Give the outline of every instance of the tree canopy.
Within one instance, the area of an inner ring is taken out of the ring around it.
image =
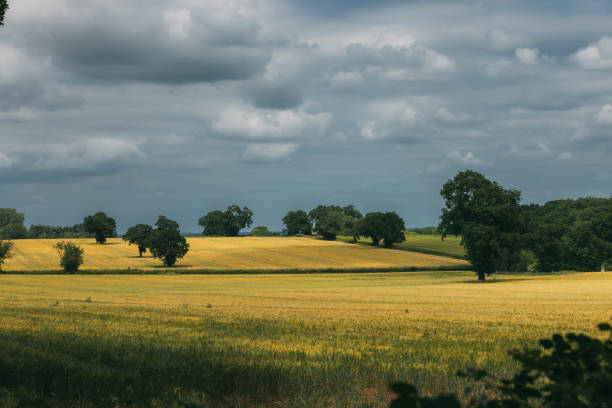
[[[66,241],[61,241],[57,243],[56,242],[55,247],[60,257],[60,265],[64,270],[64,271],[69,273],[73,273],[77,272],[79,268],[84,262],[83,257],[84,251],[81,247],[76,244],[72,242]]]
[[[97,243],[104,244],[107,238],[116,236],[116,222],[113,218],[108,216],[103,212],[99,212],[93,215],[85,217],[83,223],[85,230],[94,236]]]
[[[18,239],[26,237],[27,230],[23,224],[25,219],[24,214],[16,211],[16,209],[10,208],[0,208],[0,239]]]
[[[312,232],[312,224],[311,220],[306,212],[302,210],[297,210],[293,211],[289,211],[282,219],[282,222],[285,224],[288,235],[295,235],[299,234],[310,235]]]
[[[4,241],[0,240],[0,272],[2,271],[2,267],[4,263],[7,259],[11,257],[11,252],[14,246],[13,242],[8,241]]]
[[[247,207],[240,208],[239,206],[234,204],[227,207],[225,211],[216,210],[210,212],[198,220],[198,225],[203,226],[203,235],[216,236],[238,236],[241,229],[252,226],[252,220],[253,212]]]
[[[127,230],[122,239],[130,244],[133,244],[137,245],[140,258],[146,252],[153,229],[150,225],[144,224],[138,224],[131,227]]]
[[[1,27],[4,23],[4,19],[6,12],[9,8],[9,6],[7,0],[0,0],[0,25]]]
[[[461,236],[461,242],[466,250],[466,257],[471,263],[480,280],[485,280],[485,276],[494,272],[499,261],[506,251],[515,252],[519,251],[518,238],[520,215],[520,203],[521,193],[517,190],[505,189],[497,183],[489,180],[481,174],[470,170],[458,172],[455,177],[444,184],[440,192],[446,205],[442,210],[441,221],[439,227],[443,238],[450,234]]]
[[[161,260],[164,266],[170,267],[185,256],[189,249],[189,245],[180,232],[179,225],[176,221],[169,219],[160,214],[156,223],[156,228],[150,235],[148,242],[149,249],[154,258]]]
[[[380,241],[383,240],[383,244],[386,248],[390,248],[396,243],[405,241],[405,236],[404,232],[405,228],[404,221],[394,212],[388,212],[384,213],[380,212],[370,212],[364,217],[360,224],[360,234],[366,237],[371,237],[374,246],[379,245]]]

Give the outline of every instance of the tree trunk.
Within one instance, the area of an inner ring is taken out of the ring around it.
[[[478,273],[478,280],[484,282],[486,278],[485,277],[485,273],[480,271]]]
[[[601,272],[605,272],[605,263],[602,262],[601,267]]]

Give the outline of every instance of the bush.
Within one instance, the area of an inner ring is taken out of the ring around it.
[[[65,241],[60,241],[54,246],[57,250],[60,257],[60,266],[68,273],[73,273],[77,272],[79,268],[83,263],[83,256],[84,250],[74,243]]]
[[[492,379],[486,371],[473,369],[461,375],[483,383],[482,384],[496,399],[472,401],[465,406],[474,407],[504,408],[541,407],[562,407],[585,408],[590,407],[607,408],[612,407],[612,334],[612,326],[607,323],[598,324],[598,329],[607,334],[607,338],[602,340],[583,334],[568,333],[564,335],[554,334],[551,339],[542,339],[539,343],[539,348],[519,350],[513,350],[509,353],[520,365],[518,372],[510,379]],[[415,407],[462,407],[456,396],[444,396],[433,399],[419,397],[415,388],[408,384],[398,383],[392,385],[392,390],[399,396],[391,402],[390,408]]]
[[[11,251],[14,246],[12,242],[0,240],[0,273],[2,270],[2,265],[4,264],[5,260],[11,257]]]

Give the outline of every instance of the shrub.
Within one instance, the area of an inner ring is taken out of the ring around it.
[[[60,241],[54,246],[57,250],[60,257],[60,266],[68,273],[72,273],[77,272],[80,266],[83,262],[83,256],[84,250],[74,243],[65,241]]]
[[[13,249],[14,245],[12,242],[8,241],[4,241],[0,240],[0,273],[2,270],[2,265],[4,264],[5,260],[11,257],[11,250]]]

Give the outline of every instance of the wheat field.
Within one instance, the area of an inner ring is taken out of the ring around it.
[[[390,381],[405,380],[415,384],[422,393],[434,395],[447,392],[462,393],[467,383],[455,373],[469,367],[479,367],[507,377],[516,367],[507,354],[508,349],[530,345],[556,332],[578,331],[595,334],[595,324],[609,320],[612,314],[612,273],[593,273],[529,276],[501,275],[479,284],[471,272],[437,272],[284,275],[101,275],[0,275],[0,406],[44,406],[85,407],[183,407],[189,401],[205,401],[208,407],[355,407],[384,408],[390,397],[387,387]]]
[[[466,261],[436,255],[350,244],[344,242],[324,241],[319,239],[298,237],[191,237],[186,239],[190,246],[189,253],[171,270],[212,271],[285,270],[364,269],[382,269],[456,267],[467,266]],[[102,245],[96,244],[94,239],[67,239],[80,245],[84,250],[84,263],[80,269],[96,271],[128,270],[164,271],[160,261],[153,259],[148,253],[139,259],[137,246],[130,246],[117,237]],[[8,259],[3,267],[4,271],[22,272],[35,271],[60,271],[59,258],[54,246],[58,240],[50,239],[25,239],[13,241],[15,245],[12,258]]]

